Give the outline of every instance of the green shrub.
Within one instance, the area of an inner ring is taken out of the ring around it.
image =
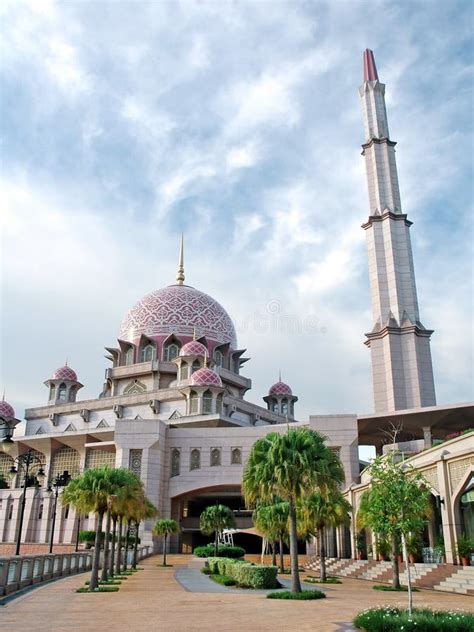
[[[225,575],[210,575],[210,578],[214,581],[225,586],[233,586],[237,583],[235,579],[229,576]]]
[[[404,586],[399,586],[401,587],[395,588],[390,585],[374,585],[373,588],[374,590],[385,591],[406,592],[408,591],[408,587]],[[419,592],[418,588],[412,587],[412,591],[415,592]]]
[[[354,624],[358,629],[363,629],[367,632],[398,632],[402,629],[406,632],[416,631],[421,632],[469,632],[474,629],[474,615],[457,611],[435,611],[427,609],[415,609],[410,620],[406,610],[395,607],[379,607],[360,612],[354,620]]]
[[[95,542],[95,538],[96,532],[93,530],[81,530],[79,533],[79,540],[80,542],[84,542],[90,544],[94,544]],[[105,536],[105,532],[101,532],[100,536],[100,540],[101,544],[103,544]]]
[[[326,580],[320,580],[319,577],[314,577],[310,576],[303,580],[304,582],[318,584],[318,583],[329,584],[342,584],[343,582],[339,579],[336,577],[327,577]]]
[[[245,551],[242,547],[234,546],[223,545],[218,547],[218,557],[235,558],[241,558],[245,556]],[[208,545],[196,547],[193,552],[195,556],[200,557],[214,557],[214,545],[208,543]]]
[[[211,575],[211,571],[209,567],[206,566],[201,568],[201,573],[202,573],[206,575]]]
[[[272,599],[281,599],[304,600],[312,600],[325,598],[326,596],[324,592],[317,590],[304,590],[300,592],[294,593],[288,590],[283,591],[278,591],[267,594],[267,598]]]
[[[115,585],[100,585],[98,588],[93,591],[90,591],[88,587],[82,587],[76,590],[77,593],[88,593],[93,594],[101,592],[118,592],[119,590],[119,586]]]
[[[223,575],[231,577],[236,580],[238,586],[253,588],[273,588],[277,586],[277,577],[278,569],[274,566],[259,565],[251,564],[242,560],[227,558],[211,558],[206,561],[212,575]]]

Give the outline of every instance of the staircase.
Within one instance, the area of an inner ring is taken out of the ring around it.
[[[460,569],[434,587],[437,590],[446,591],[470,595],[474,596],[474,566],[461,567]]]
[[[449,564],[423,563],[410,564],[412,585],[419,588],[433,589],[470,595],[474,595],[474,567],[462,567]],[[328,575],[373,581],[379,583],[392,583],[392,566],[390,561],[381,561],[328,558],[325,563]],[[306,570],[319,572],[319,558],[313,555],[306,565]],[[406,564],[399,564],[400,582],[403,586],[407,584]]]

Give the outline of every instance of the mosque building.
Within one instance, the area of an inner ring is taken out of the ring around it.
[[[337,451],[345,468],[346,486],[354,507],[352,529],[341,528],[332,534],[328,552],[344,557],[355,556],[355,519],[361,475],[358,445],[373,445],[380,454],[392,424],[398,424],[397,441],[406,453],[434,454],[432,444],[474,426],[474,404],[436,405],[430,342],[431,331],[422,324],[417,297],[410,233],[411,222],[402,210],[395,157],[395,141],[390,140],[385,103],[385,85],[379,81],[372,50],[364,52],[364,81],[359,90],[365,129],[363,149],[369,192],[369,216],[363,226],[367,239],[373,323],[365,341],[371,353],[374,414],[311,415],[308,420],[298,420],[297,391],[280,380],[270,386],[261,406],[245,400],[252,383],[245,374],[246,350],[239,345],[231,316],[214,298],[185,283],[184,249],[181,241],[176,283],[143,296],[124,317],[115,346],[106,348],[109,365],[99,397],[80,401],[81,378],[67,363],[45,380],[45,404],[26,410],[24,435],[14,433],[12,453],[0,452],[0,543],[14,543],[23,481],[20,473],[11,480],[7,477],[15,456],[31,449],[43,460],[47,481],[67,470],[73,476],[88,468],[105,465],[128,467],[143,480],[148,498],[158,507],[161,516],[176,518],[182,531],[172,540],[172,550],[186,552],[202,541],[198,517],[205,506],[218,500],[234,510],[239,531],[236,540],[252,551],[261,547],[246,530],[252,526],[251,513],[245,507],[241,491],[242,468],[255,441],[270,431],[285,432],[289,426],[306,426],[327,435],[329,447]],[[447,561],[454,561],[456,535],[474,527],[474,498],[463,501],[474,479],[474,438],[460,436],[447,443],[444,455],[432,461],[423,457],[421,466],[432,486],[433,497],[444,497],[437,527],[444,535]],[[41,544],[50,541],[53,500],[45,492],[45,486],[27,488],[23,541]],[[94,516],[80,517],[64,506],[56,518],[55,543],[67,545],[75,542],[77,529],[93,529]],[[0,431],[4,437],[20,422],[11,406],[4,400],[0,404]],[[145,521],[140,534],[143,543],[151,543],[153,521]]]

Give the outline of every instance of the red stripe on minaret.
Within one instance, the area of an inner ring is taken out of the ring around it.
[[[366,49],[363,54],[364,72],[364,81],[373,81],[378,80],[378,75],[374,57],[372,49]]]

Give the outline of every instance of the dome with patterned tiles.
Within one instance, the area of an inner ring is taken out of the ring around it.
[[[209,341],[215,344],[229,343],[233,349],[237,349],[237,343],[235,330],[232,320],[224,308],[210,296],[189,286],[181,284],[177,284],[153,291],[140,299],[132,309],[126,315],[122,323],[119,335],[120,340],[136,343],[142,335],[152,338],[159,338],[164,339],[173,334],[184,338],[193,336],[193,331],[196,330]]]
[[[292,396],[292,391],[290,387],[286,384],[280,380],[276,384],[272,385],[269,391],[269,395],[282,396],[289,395],[287,396]]]
[[[207,348],[201,343],[196,340],[192,340],[184,345],[181,349],[179,355],[182,356],[207,356],[208,352]]]
[[[73,381],[77,382],[78,380],[76,372],[72,369],[66,365],[62,367],[57,369],[53,374],[51,379],[56,380],[66,380]]]
[[[222,382],[220,376],[215,372],[207,367],[203,367],[194,372],[191,376],[190,381],[190,386],[213,386],[222,387]]]
[[[4,417],[5,418],[15,418],[15,412],[12,406],[3,398],[0,402],[0,416]]]

